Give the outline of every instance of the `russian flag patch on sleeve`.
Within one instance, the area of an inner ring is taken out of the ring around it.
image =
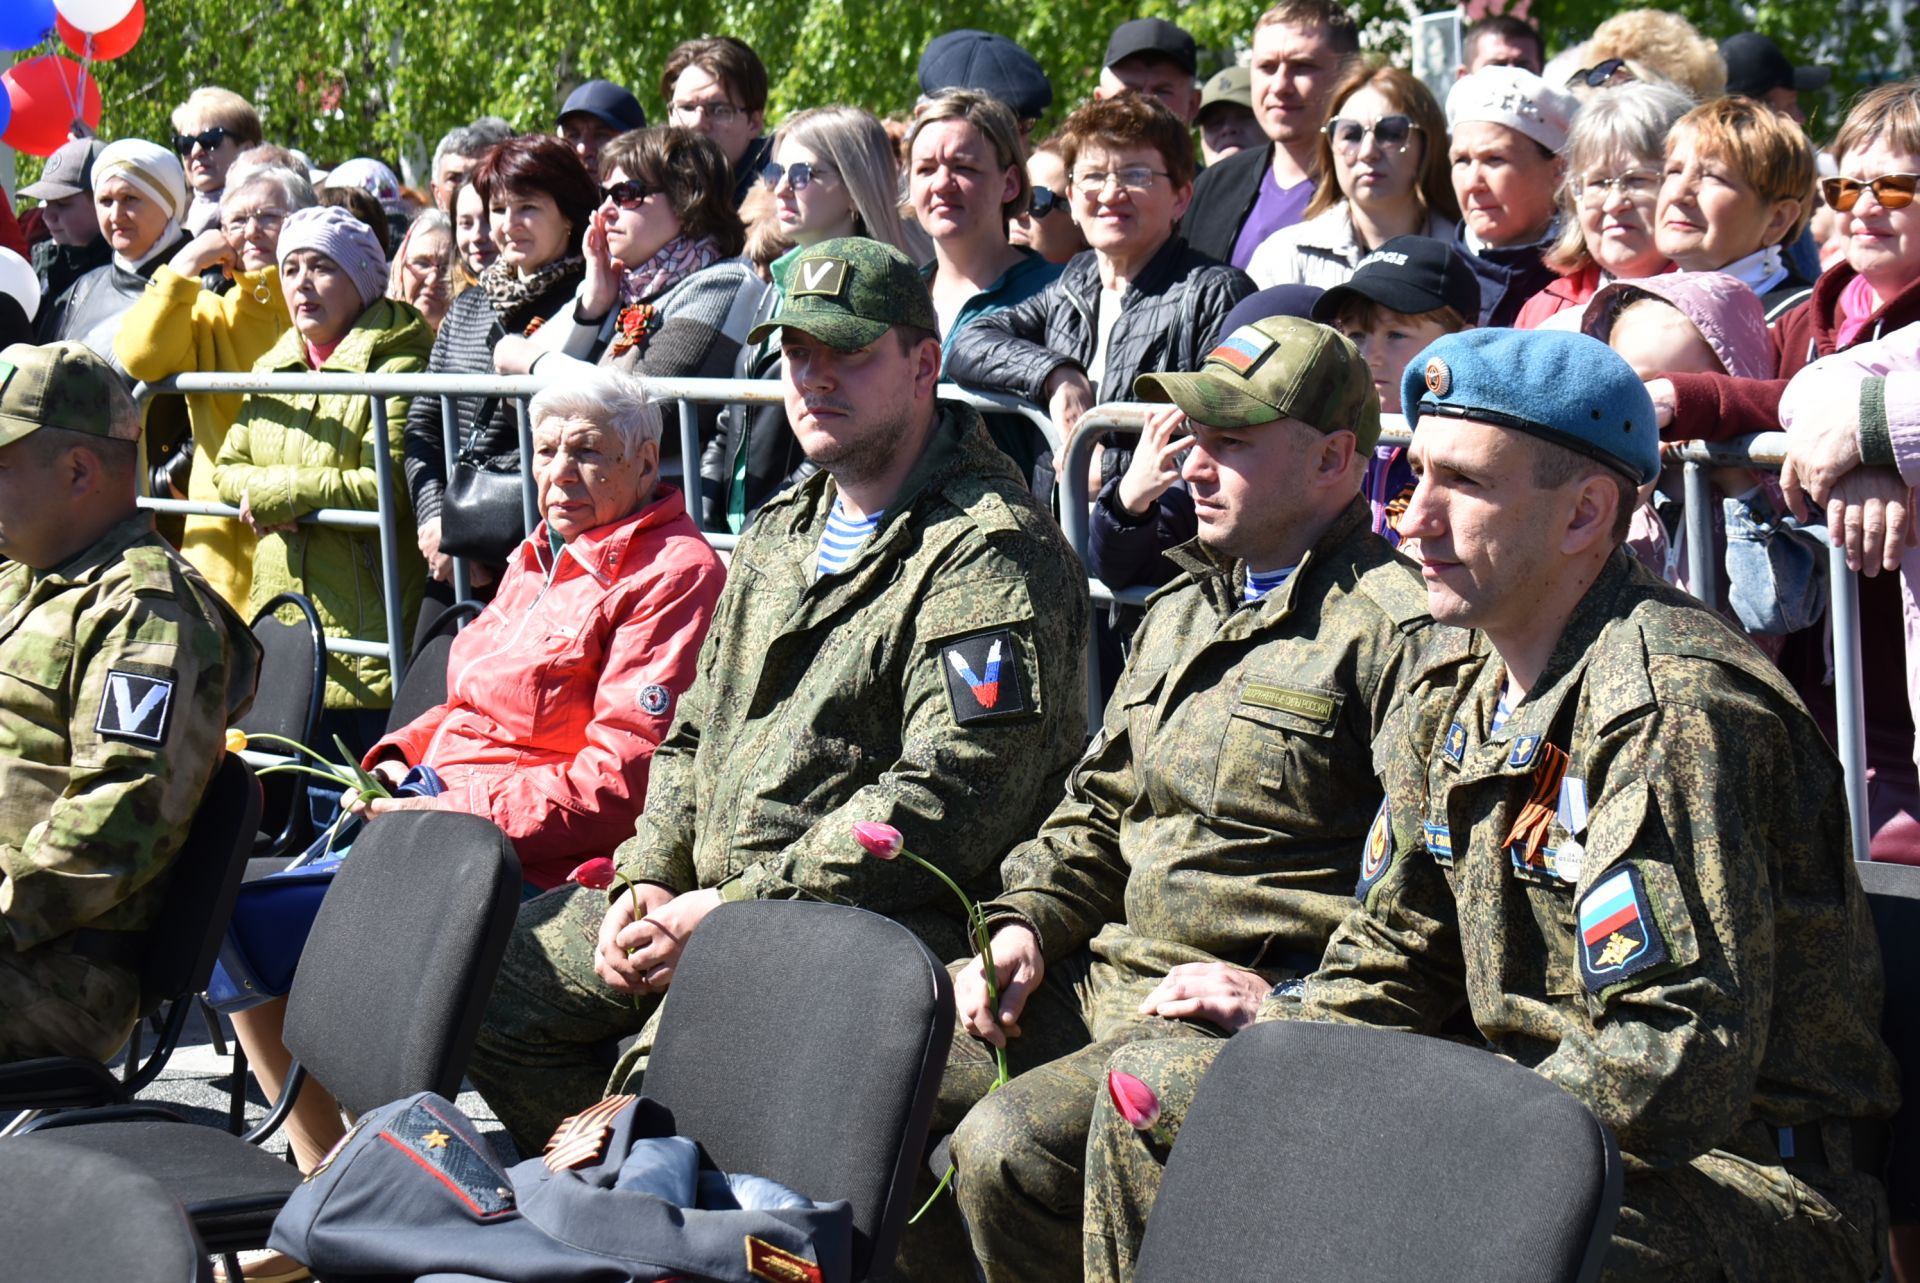
[[[1653,912],[1640,871],[1629,862],[1598,880],[1580,900],[1577,913],[1579,934],[1578,947],[1583,980],[1590,991],[1599,993],[1668,960],[1669,950]]]
[[[941,662],[955,719],[960,725],[1028,711],[1030,706],[1024,694],[1018,640],[1008,630],[998,630],[942,645]]]

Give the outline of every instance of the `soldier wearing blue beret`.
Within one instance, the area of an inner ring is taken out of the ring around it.
[[[1853,864],[1840,766],[1799,700],[1771,664],[1698,601],[1656,579],[1620,549],[1639,486],[1658,472],[1652,404],[1629,366],[1597,340],[1571,333],[1478,330],[1442,337],[1412,362],[1403,389],[1419,483],[1400,527],[1416,543],[1434,618],[1471,629],[1476,657],[1447,681],[1416,682],[1405,696],[1409,730],[1381,758],[1386,797],[1365,850],[1354,904],[1313,975],[1267,1002],[1259,1017],[1379,1024],[1435,1034],[1450,1020],[1471,1017],[1489,1049],[1531,1067],[1580,1099],[1617,1136],[1629,1174],[1603,1277],[1614,1280],[1855,1280],[1873,1275],[1888,1220],[1879,1169],[1898,1092],[1896,1065],[1879,1035],[1883,983],[1876,939]],[[1101,1101],[1088,1150],[1088,1278],[1126,1278],[1158,1181],[1157,1150]],[[1210,1046],[1130,1046],[1109,1062],[1157,1088],[1163,1109],[1153,1146],[1182,1118]]]

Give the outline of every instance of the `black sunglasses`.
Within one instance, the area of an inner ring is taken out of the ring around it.
[[[1567,82],[1568,88],[1581,84],[1591,88],[1597,88],[1605,85],[1615,77],[1625,71],[1629,80],[1634,78],[1631,71],[1627,70],[1625,60],[1621,58],[1612,58],[1603,61],[1593,67],[1576,72]]]
[[[603,185],[600,190],[603,200],[623,209],[634,209],[643,204],[648,198],[665,189],[630,179],[609,185]]]
[[[197,134],[176,134],[173,139],[174,150],[182,156],[190,154],[196,143],[204,150],[210,152],[215,149],[228,138],[233,136],[231,131],[224,127],[213,127]]]
[[[1043,186],[1032,186],[1028,214],[1032,218],[1043,218],[1054,212],[1066,210],[1069,204],[1068,197]]]

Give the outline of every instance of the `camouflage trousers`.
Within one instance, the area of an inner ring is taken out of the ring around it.
[[[537,1155],[563,1119],[605,1096],[621,1040],[646,1031],[662,1002],[656,997],[635,998],[610,989],[593,970],[595,946],[608,901],[603,893],[566,885],[523,903],[477,1037],[467,1073],[524,1155]]]
[[[75,1056],[104,1061],[116,1053],[131,1032],[139,1016],[139,983],[132,973],[120,967],[103,965],[48,944],[23,953],[0,949],[0,1063],[44,1057]]]
[[[1799,1283],[1853,1283],[1874,1276],[1888,1226],[1883,1189],[1876,1178],[1852,1172],[1803,1171],[1797,1176],[1742,1155],[1715,1150],[1678,1169],[1628,1171],[1622,1206],[1603,1267],[1602,1283],[1759,1283],[1790,1278]],[[1102,1096],[1095,1104],[1086,1156],[1085,1276],[1089,1283],[1117,1283],[1132,1279],[1137,1252],[1170,1149],[1201,1077],[1224,1044],[1187,1042],[1122,1048],[1110,1066],[1134,1074],[1156,1090],[1163,1111],[1153,1128],[1137,1133]]]
[[[934,1116],[932,1136],[952,1135],[953,1198],[942,1197],[903,1237],[896,1272],[915,1283],[973,1280],[978,1272],[990,1283],[1027,1279],[1066,1280],[1076,1278],[1082,1236],[1083,1160],[1093,1105],[1105,1096],[1105,1066],[1116,1050],[1139,1041],[1214,1042],[1222,1035],[1210,1025],[1139,1015],[1139,1003],[1159,984],[1159,977],[1134,977],[1083,952],[1050,966],[1041,986],[1030,995],[1008,1052],[1012,1082],[990,1093],[996,1070],[991,1048],[957,1028]],[[935,1187],[933,1175],[922,1173],[923,1196]]]

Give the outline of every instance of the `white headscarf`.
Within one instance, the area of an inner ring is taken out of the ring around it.
[[[115,252],[115,263],[129,271],[137,271],[155,256],[170,247],[177,236],[189,205],[187,180],[178,157],[170,151],[153,143],[138,139],[123,139],[107,145],[95,159],[91,178],[93,194],[97,195],[107,180],[117,178],[131,185],[167,212],[168,222],[154,242],[140,258],[130,260]]]

